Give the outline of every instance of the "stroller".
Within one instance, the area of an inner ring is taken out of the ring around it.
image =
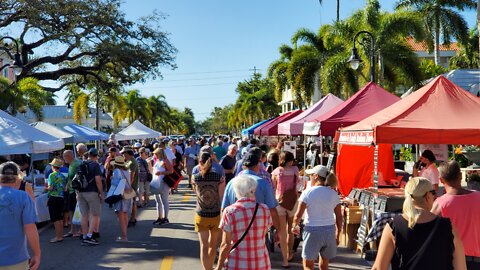
[[[274,227],[271,227],[267,233],[266,238],[266,244],[268,249],[272,254],[275,250],[275,247],[277,244],[278,248],[280,244],[276,242],[275,238],[276,230]],[[294,235],[294,238],[293,251],[296,252],[300,244],[300,243],[303,239],[302,237],[304,228],[303,221],[303,219],[300,223],[300,232],[298,235]]]

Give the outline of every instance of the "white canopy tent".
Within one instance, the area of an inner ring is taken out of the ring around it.
[[[79,140],[75,141],[78,142],[83,142],[93,140],[91,141],[102,140],[108,140],[109,136],[109,135],[103,132],[95,130],[91,128],[85,126],[74,124],[70,124],[70,125],[63,127],[63,129],[70,133]]]
[[[1,110],[0,111],[0,155],[21,154],[30,154],[50,152],[64,148],[64,142],[62,138],[57,138],[35,128]]]
[[[128,140],[140,139],[155,138],[162,136],[162,134],[161,133],[151,129],[146,126],[136,119],[133,123],[115,135],[115,138],[117,141]]]
[[[35,128],[40,130],[57,138],[59,138],[63,139],[65,143],[70,143],[77,142],[76,137],[70,133],[62,129],[48,123],[41,121],[38,122],[30,123],[30,126],[35,127]]]

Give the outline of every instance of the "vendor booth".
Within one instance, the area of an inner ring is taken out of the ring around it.
[[[94,129],[76,124],[71,124],[64,127],[65,128],[63,129],[72,134],[78,138],[84,138],[85,140],[86,141],[107,140],[109,139],[109,135],[103,132],[95,130]]]
[[[74,137],[74,135],[62,129],[48,123],[42,121],[38,121],[38,122],[31,123],[30,126],[35,127],[35,128],[53,136],[57,138],[63,139],[65,143],[73,143],[77,142],[77,139],[82,139],[78,137]],[[79,142],[83,140],[78,141]]]
[[[383,224],[382,219],[387,219],[392,215],[392,211],[401,209],[401,204],[397,202],[396,207],[389,207],[388,198],[392,196],[403,198],[403,189],[385,189],[379,188],[379,176],[382,172],[380,154],[381,148],[394,143],[419,144],[480,144],[480,122],[478,118],[480,114],[480,99],[457,86],[444,77],[440,76],[405,98],[351,126],[341,129],[338,136],[339,152],[337,163],[337,170],[339,181],[339,187],[343,195],[350,194],[349,197],[360,197],[359,202],[364,205],[364,214],[369,209],[373,211],[375,222],[368,236],[366,241],[375,240],[380,236],[376,224]],[[371,164],[368,170],[362,175],[350,175],[348,171],[353,161],[349,153],[351,147],[363,147],[370,152],[369,156],[357,156],[355,163],[362,159],[369,159]],[[355,187],[368,187],[374,188],[351,191]],[[387,205],[384,209],[380,209],[383,199]],[[361,232],[359,228],[359,239],[361,239]],[[344,148],[349,147],[347,152]],[[368,197],[367,193],[373,194]],[[387,176],[385,180],[391,179]]]
[[[254,130],[258,127],[265,124],[274,119],[275,118],[271,118],[259,122],[247,128],[242,130],[242,135],[252,135],[254,134]]]
[[[278,130],[278,125],[283,122],[288,120],[300,114],[303,110],[299,109],[298,110],[287,112],[270,121],[267,123],[255,128],[254,133],[255,135],[266,136],[275,136],[279,135]]]
[[[115,139],[119,141],[126,140],[142,139],[155,138],[162,136],[162,134],[161,133],[151,129],[146,126],[136,119],[134,122],[124,129],[115,135]]]
[[[303,128],[305,122],[310,122],[315,119],[320,117],[334,108],[343,103],[343,100],[330,93],[324,97],[316,103],[298,115],[278,125],[278,134],[284,135],[297,136],[303,135]]]

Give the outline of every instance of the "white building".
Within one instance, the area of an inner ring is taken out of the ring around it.
[[[7,66],[0,71],[0,76],[8,78],[12,83],[15,79],[15,76],[13,72],[13,69]],[[6,64],[11,64],[13,61],[8,55],[6,52],[2,51],[0,51],[0,67],[4,66]]]
[[[75,123],[73,116],[73,110],[69,110],[66,105],[44,105],[43,108],[43,121],[58,127],[63,127],[67,125]],[[107,113],[100,111],[99,120],[100,130],[104,131],[113,129],[113,118]],[[25,113],[18,113],[16,117],[28,123],[31,123],[39,121],[35,115],[30,109]],[[89,108],[91,114],[86,118],[82,119],[81,125],[86,126],[91,128],[95,128],[95,108]]]

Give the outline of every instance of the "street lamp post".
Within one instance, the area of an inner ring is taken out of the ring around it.
[[[15,45],[16,52],[12,55],[9,48],[6,46],[0,46],[0,49],[6,52],[9,57],[14,60],[12,64],[8,63],[0,67],[0,71],[7,67],[9,67],[13,68],[14,74],[17,76],[21,74],[23,67],[24,64],[21,59],[20,53],[19,46],[18,42],[14,38],[9,36],[5,36],[0,38],[0,41],[7,39],[11,40]]]
[[[353,44],[352,53],[348,61],[353,69],[357,70],[359,66],[362,61],[358,54],[358,52],[356,46],[357,38],[362,34],[367,34],[370,38],[370,43],[371,41],[370,48],[370,81],[375,83],[375,43],[374,37],[371,32],[366,31],[359,31],[355,36],[353,40]],[[358,41],[359,44],[364,45],[365,45],[362,41]]]

